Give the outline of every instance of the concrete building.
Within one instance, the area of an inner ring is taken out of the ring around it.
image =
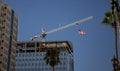
[[[4,4],[1,0],[0,3],[0,71],[15,71],[15,58],[16,54],[17,40],[18,26],[18,18],[16,14],[11,7],[6,4]]]
[[[55,71],[74,71],[73,52],[72,44],[70,42],[66,41],[55,41],[39,42],[30,41],[28,42],[18,42],[17,47],[18,45],[18,47],[16,55],[16,65],[15,67],[16,71],[52,71],[52,67],[50,65],[46,64],[45,60],[44,59],[46,52],[46,50],[53,48],[60,49],[60,55],[59,53],[60,63],[56,66],[55,67]]]

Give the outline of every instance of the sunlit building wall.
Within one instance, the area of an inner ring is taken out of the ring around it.
[[[15,58],[16,54],[17,40],[18,26],[18,18],[16,14],[11,7],[6,4],[4,4],[4,3],[0,1],[0,71],[15,71]]]
[[[59,58],[60,58],[60,62],[59,64],[55,66],[55,71],[74,71],[73,58],[73,49],[71,43],[67,41],[52,41],[48,42],[18,42],[18,47],[16,55],[16,67],[15,65],[16,71],[52,71],[52,69],[50,65],[47,65],[44,59],[46,51],[47,50],[51,48],[56,48],[60,49],[60,53]]]

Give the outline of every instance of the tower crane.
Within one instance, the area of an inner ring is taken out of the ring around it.
[[[46,33],[44,28],[42,28],[42,33],[38,35],[36,35],[32,37],[31,36],[31,41],[32,41],[37,38],[41,38],[39,37],[44,38],[46,37],[46,35],[59,31],[73,26],[78,25],[81,23],[82,23],[89,20],[93,18],[93,16],[89,16],[89,17],[82,19],[83,20],[76,21],[72,23],[68,24],[64,26],[62,26],[60,27],[47,32]]]

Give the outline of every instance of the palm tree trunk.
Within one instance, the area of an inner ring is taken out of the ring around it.
[[[114,31],[115,35],[115,56],[117,60],[116,64],[116,68],[118,71],[118,41],[117,43],[118,39],[118,37],[117,39],[118,35],[117,31],[118,33],[117,28],[117,23],[115,21],[114,25],[115,23],[115,31],[114,29],[115,33]]]
[[[52,69],[53,67],[53,71],[55,71],[55,67],[53,65]]]

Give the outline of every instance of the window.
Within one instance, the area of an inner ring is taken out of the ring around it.
[[[35,63],[35,67],[36,66],[39,64]]]
[[[11,11],[7,9],[7,13],[10,15],[11,15]]]
[[[9,22],[11,20],[9,16],[7,15],[6,17]]]
[[[39,66],[41,66],[41,63],[39,63]]]
[[[4,8],[5,9],[7,9],[6,5]]]
[[[23,56],[24,58],[24,53]]]
[[[1,57],[2,55],[3,54],[0,55]]]
[[[44,68],[41,69],[44,70]]]
[[[40,60],[38,59],[37,57],[36,61]]]
[[[30,59],[29,59],[30,61],[32,60]]]
[[[26,54],[26,58],[28,55],[29,54]]]
[[[4,41],[5,40],[2,40],[2,44]]]
[[[35,55],[38,56],[38,54]]]
[[[26,62],[25,65],[26,66],[27,66]]]
[[[64,53],[64,56],[66,56],[66,53]]]
[[[20,66],[19,62],[18,65],[19,66]]]
[[[27,43],[27,47],[35,47],[35,43]]]
[[[45,69],[48,70],[48,68]]]
[[[24,43],[21,43],[17,44],[17,46],[24,47],[26,45]]]
[[[34,61],[35,61],[34,57],[33,60]]]
[[[28,63],[28,66],[30,66],[30,63]]]
[[[39,56],[42,56],[42,54],[39,54]]]
[[[28,55],[31,57],[31,54]]]
[[[44,66],[44,63],[42,63],[42,66]]]
[[[20,65],[23,66],[23,64]]]
[[[56,70],[58,70],[58,67],[56,67]]]
[[[64,70],[66,70],[65,66],[63,69]]]
[[[21,54],[19,54],[19,57],[21,57]]]
[[[3,49],[3,47],[0,48]]]
[[[68,58],[64,57],[64,61],[65,60]]]
[[[62,70],[62,67],[60,67],[59,70]]]
[[[35,55],[36,54],[33,54],[33,58]]]
[[[34,63],[32,63],[32,66],[34,66]]]
[[[65,61],[63,64],[64,65],[66,65]]]

